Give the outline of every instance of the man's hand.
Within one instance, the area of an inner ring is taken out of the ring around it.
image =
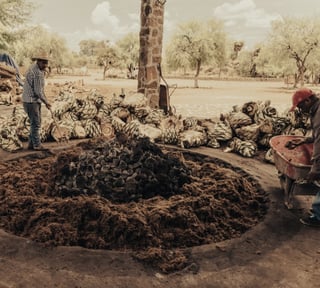
[[[289,149],[293,149],[300,145],[301,145],[305,143],[305,139],[301,138],[299,139],[293,139],[289,141],[285,144],[285,147]]]

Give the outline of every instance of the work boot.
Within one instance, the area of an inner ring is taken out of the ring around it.
[[[313,216],[308,216],[310,217],[300,219],[300,222],[305,225],[309,226],[318,227],[320,228],[320,220],[318,220],[316,216],[312,215]]]
[[[41,145],[35,146],[34,145],[33,150],[38,151],[39,151],[47,150],[48,149],[43,146],[43,145],[39,144]]]

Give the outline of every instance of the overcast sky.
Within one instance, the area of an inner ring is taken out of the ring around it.
[[[265,39],[270,29],[270,24],[273,20],[288,16],[293,17],[319,17],[320,13],[319,0],[196,0],[167,0],[165,7],[164,40],[169,40],[177,24],[193,20],[206,20],[211,18],[223,20],[225,24],[225,29],[229,37],[235,40],[243,40],[249,49]],[[139,32],[140,22],[140,0],[110,0],[106,1],[100,0],[32,0],[40,6],[34,12],[33,22],[42,25],[66,38],[67,42],[71,49],[77,51],[79,42],[84,39],[106,40],[115,41],[132,31]]]

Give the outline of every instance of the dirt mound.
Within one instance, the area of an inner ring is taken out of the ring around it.
[[[268,208],[268,198],[254,179],[241,170],[221,161],[190,152],[180,152],[176,150],[163,149],[145,140],[116,139],[112,144],[98,139],[81,144],[55,156],[49,156],[39,153],[17,160],[0,164],[0,204],[1,228],[23,237],[48,245],[77,245],[92,249],[105,249],[125,251],[131,251],[134,257],[167,273],[183,269],[192,264],[188,251],[188,247],[222,241],[239,236],[259,222],[265,215]]]

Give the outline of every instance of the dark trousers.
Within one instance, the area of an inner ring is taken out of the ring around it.
[[[30,124],[29,145],[31,145],[34,147],[39,146],[41,143],[40,137],[41,121],[41,103],[36,103],[38,102],[32,103],[25,103],[24,101],[23,105],[24,109],[27,114],[29,118]]]

